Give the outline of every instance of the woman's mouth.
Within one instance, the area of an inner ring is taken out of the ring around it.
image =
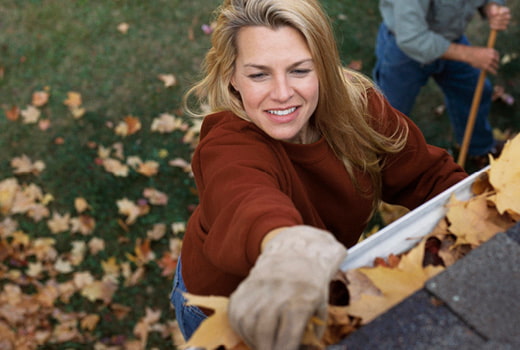
[[[291,107],[291,108],[280,110],[267,110],[268,113],[278,116],[286,116],[292,113],[296,110],[296,107]]]

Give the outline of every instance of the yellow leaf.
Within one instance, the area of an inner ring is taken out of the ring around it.
[[[74,204],[75,208],[78,213],[81,213],[86,210],[90,208],[90,207],[88,203],[85,199],[81,197],[77,197],[76,199],[75,197]]]
[[[491,198],[495,203],[499,212],[502,214],[507,212],[516,220],[520,220],[520,161],[520,135],[518,135],[506,143],[498,159],[491,159],[491,166],[489,172],[489,180],[496,192],[495,196]]]
[[[111,257],[107,260],[100,263],[105,274],[106,275],[116,276],[115,277],[119,276],[120,271],[120,267],[118,263],[117,262],[115,257]]]
[[[86,109],[82,107],[76,106],[70,106],[69,109],[73,117],[73,118],[78,119],[82,117],[83,117],[86,112]]]
[[[9,213],[13,204],[16,194],[20,189],[18,182],[16,178],[8,178],[0,181],[0,214],[5,215]]]
[[[69,107],[73,108],[76,107],[80,107],[82,104],[82,98],[80,93],[74,92],[68,92],[67,94],[67,98],[63,103]]]
[[[497,233],[502,232],[514,224],[514,223],[506,217],[500,215],[494,208],[490,208],[487,203],[487,197],[485,193],[484,194],[474,197],[464,202],[458,200],[453,196],[447,205],[448,209],[446,216],[450,224],[448,230],[457,236],[457,240],[455,245],[466,244],[470,244],[473,246],[477,246],[486,241]]]
[[[100,319],[100,316],[96,314],[89,314],[82,319],[80,325],[82,329],[85,329],[89,331],[93,331],[96,327]]]
[[[423,267],[422,263],[424,256],[424,246],[426,241],[422,240],[421,242],[401,257],[399,264],[396,268],[390,268],[382,266],[371,268],[360,268],[359,271],[367,276],[377,288],[381,291],[382,295],[366,294],[362,294],[361,298],[351,303],[346,309],[350,315],[356,316],[361,318],[363,324],[366,324],[398,303],[422,287],[427,280],[443,270],[443,267],[437,267],[431,266]]]
[[[214,313],[203,321],[200,326],[186,343],[186,347],[200,347],[210,349],[214,349],[223,345],[226,349],[230,349],[242,342],[240,338],[232,329],[228,321],[227,310],[229,299],[225,297],[212,296],[208,297],[202,297],[190,294],[184,294],[187,301],[186,305],[194,305],[214,310]]]

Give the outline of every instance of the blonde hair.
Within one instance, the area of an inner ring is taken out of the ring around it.
[[[193,95],[197,97],[199,104],[207,104],[212,112],[227,110],[248,121],[239,95],[233,90],[231,83],[237,52],[237,34],[243,26],[264,26],[275,29],[284,26],[290,26],[300,32],[306,40],[316,68],[319,79],[319,100],[313,119],[315,128],[326,140],[338,158],[342,160],[353,181],[362,193],[370,194],[370,189],[361,189],[356,181],[355,169],[368,173],[372,180],[376,205],[381,196],[381,156],[387,153],[396,153],[404,147],[408,131],[403,122],[391,137],[387,137],[374,130],[370,125],[370,118],[378,118],[369,114],[367,93],[374,85],[369,79],[360,73],[346,69],[342,67],[331,24],[329,19],[317,0],[226,0],[217,11],[216,26],[212,35],[212,46],[204,59],[204,78],[194,85],[185,96],[185,104],[189,114],[201,116],[188,108],[188,99]]]

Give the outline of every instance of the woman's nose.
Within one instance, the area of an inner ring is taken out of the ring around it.
[[[277,77],[274,81],[272,89],[271,95],[274,100],[281,101],[286,101],[291,98],[293,94],[293,90],[287,77],[283,76],[284,77]]]

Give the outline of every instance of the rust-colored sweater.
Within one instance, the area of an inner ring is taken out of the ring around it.
[[[262,238],[273,228],[304,224],[328,230],[347,247],[354,245],[364,229],[372,208],[372,199],[358,192],[343,165],[323,138],[315,143],[303,145],[274,140],[253,124],[243,120],[228,111],[206,116],[202,126],[200,142],[193,156],[192,166],[199,194],[200,202],[189,220],[182,248],[182,274],[188,291],[195,294],[228,296],[247,275],[259,255]],[[421,132],[409,119],[393,108],[377,94],[371,93],[371,115],[376,116],[374,128],[390,136],[399,121],[409,124],[409,135],[406,147],[399,153],[387,157],[382,175],[384,201],[413,209],[467,176],[445,150],[426,144]],[[370,186],[369,176],[358,171],[357,180],[362,187]]]

